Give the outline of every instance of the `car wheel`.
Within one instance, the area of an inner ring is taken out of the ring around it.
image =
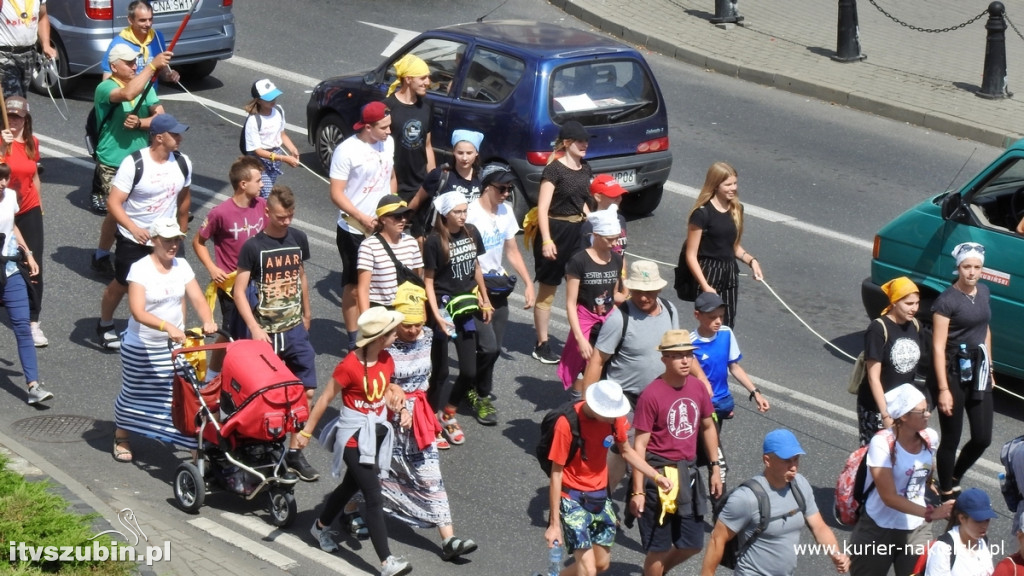
[[[179,70],[180,75],[184,78],[193,81],[201,80],[209,76],[213,72],[217,65],[218,60],[207,60],[190,64],[182,65]]]
[[[329,114],[322,119],[316,129],[315,150],[318,158],[325,172],[329,172],[332,154],[334,150],[346,136],[346,131],[344,127],[344,123],[340,116],[333,114]]]
[[[51,91],[58,95],[67,91],[71,81],[68,77],[70,75],[65,51],[56,34],[51,33],[51,44],[55,49],[58,55],[53,68],[46,66],[44,56],[40,53],[33,71],[31,83],[31,89],[39,94],[48,95]]]
[[[624,198],[620,208],[623,213],[632,216],[644,216],[653,212],[660,204],[663,194],[663,184],[628,194]]]

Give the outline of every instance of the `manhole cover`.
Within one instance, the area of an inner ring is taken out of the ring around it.
[[[28,418],[15,422],[12,427],[22,436],[39,442],[56,443],[75,442],[110,434],[107,424],[98,424],[96,420],[90,417],[74,415],[48,415]]]

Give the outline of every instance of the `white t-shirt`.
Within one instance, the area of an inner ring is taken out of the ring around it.
[[[497,214],[492,214],[481,205],[478,198],[469,204],[467,218],[467,223],[471,224],[477,228],[483,241],[485,253],[478,255],[478,262],[483,272],[500,271],[504,272],[503,263],[503,251],[505,242],[509,239],[514,239],[520,228],[513,214],[506,203],[500,204],[497,209]]]
[[[132,187],[135,174],[135,161],[132,155],[125,157],[118,169],[112,182],[112,187],[129,194],[123,205],[128,218],[141,228],[148,230],[158,218],[177,218],[177,201],[180,191],[191,184],[192,165],[188,157],[183,155],[188,169],[189,179],[185,178],[177,162],[172,155],[164,163],[158,163],[152,158],[149,147],[140,150],[143,161],[143,175],[137,187]],[[125,238],[134,241],[132,234],[118,223],[118,230]]]
[[[894,465],[889,448],[890,434],[877,434],[871,438],[866,458],[868,468],[886,468],[891,469],[897,494],[917,504],[924,506],[927,483],[933,468],[934,454],[938,444],[938,435],[933,429],[927,428],[925,433],[929,439],[929,449],[922,449],[917,453],[907,452],[897,441],[894,445],[896,457]],[[876,490],[872,490],[866,501],[866,512],[875,523],[882,528],[906,530],[913,530],[925,522],[924,518],[903,513],[886,506]],[[865,480],[865,489],[873,485],[873,479],[869,470]]]
[[[4,234],[4,240],[2,245],[0,245],[0,254],[7,256],[16,256],[18,251],[17,241],[14,236],[13,231],[15,223],[15,216],[19,209],[16,192],[9,188],[4,188],[0,194],[0,234]],[[18,271],[16,262],[7,262],[4,272],[6,277],[9,277]],[[0,294],[0,299],[2,299],[2,294]]]
[[[929,550],[925,573],[925,576],[989,576],[994,572],[992,553],[984,539],[979,541],[977,547],[970,549],[962,541],[959,534],[959,525],[950,530],[956,553],[956,558],[951,570],[950,565],[950,547],[942,541],[935,541]]]
[[[184,330],[184,309],[183,302],[186,284],[195,278],[194,272],[186,260],[182,258],[175,258],[170,271],[166,274],[158,272],[153,257],[143,257],[132,265],[127,277],[129,284],[136,283],[145,286],[145,310],[171,325]],[[125,338],[128,343],[149,346],[167,345],[168,337],[167,332],[155,330],[139,323],[134,317],[130,315]]]
[[[36,44],[38,32],[38,19],[40,8],[47,0],[24,0],[16,1],[4,0],[0,12],[0,46],[15,47],[31,46]],[[21,17],[22,9],[28,9],[28,20],[27,24]]]
[[[260,149],[270,149],[280,147],[282,143],[281,135],[285,125],[285,117],[276,104],[272,109],[269,116],[261,116],[258,131],[256,115],[247,116],[244,129],[245,149],[250,152]]]
[[[390,136],[384,141],[371,145],[359,139],[357,133],[343,141],[333,152],[329,173],[329,177],[333,180],[346,181],[345,194],[358,210],[369,215],[374,215],[380,198],[391,193],[391,180],[394,167],[394,141]],[[343,218],[344,212],[339,210],[338,226],[349,232],[354,232]]]

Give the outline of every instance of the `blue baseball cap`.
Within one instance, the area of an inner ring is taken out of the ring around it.
[[[983,490],[976,488],[970,488],[963,491],[956,500],[956,508],[957,508],[975,521],[982,521],[994,519],[997,516],[992,507],[988,494]]]
[[[169,114],[158,114],[151,120],[150,131],[151,135],[167,133],[180,134],[188,130],[189,126],[179,123],[174,117]]]
[[[786,429],[777,429],[768,433],[765,437],[763,443],[763,454],[774,454],[779,458],[784,460],[799,455],[806,454],[793,433]]]

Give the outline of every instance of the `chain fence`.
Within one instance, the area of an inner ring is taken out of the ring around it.
[[[902,26],[918,32],[933,33],[942,33],[954,31],[965,27],[979,20],[989,14],[987,9],[976,16],[960,24],[943,28],[925,28],[916,26],[899,19],[888,12],[883,8],[877,4],[875,0],[868,0],[870,4],[876,8],[882,14],[894,22]]]

